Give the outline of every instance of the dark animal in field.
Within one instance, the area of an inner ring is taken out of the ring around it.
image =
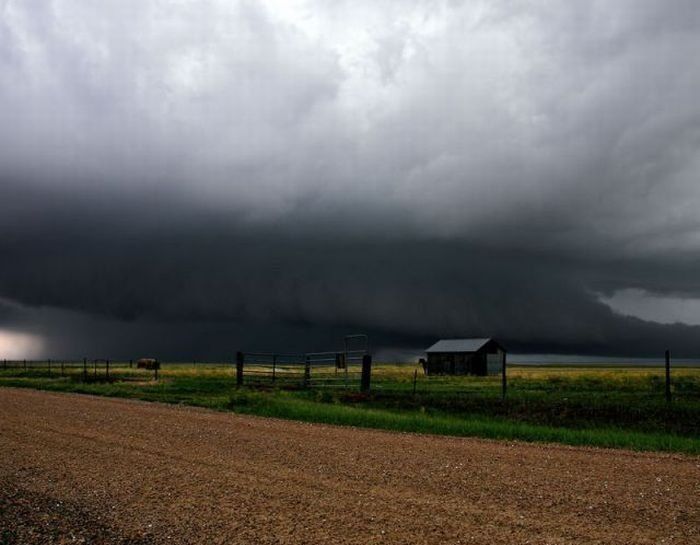
[[[154,370],[160,368],[160,363],[157,359],[153,358],[141,358],[136,361],[137,368],[141,369],[145,369]]]

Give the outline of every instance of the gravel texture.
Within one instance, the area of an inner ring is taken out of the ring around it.
[[[694,457],[393,433],[274,420],[143,402],[0,388],[0,544],[20,543],[239,544],[393,543],[404,544],[700,544],[700,458]]]

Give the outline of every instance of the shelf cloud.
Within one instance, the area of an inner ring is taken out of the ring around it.
[[[436,337],[488,335],[519,351],[646,355],[670,348],[683,355],[700,355],[698,322],[687,310],[700,295],[700,102],[700,9],[695,1],[633,1],[556,5],[545,2],[343,2],[193,1],[17,2],[0,2],[0,256],[0,329],[41,336],[45,353],[82,355],[87,350],[119,356],[155,350],[167,357],[225,357],[237,349],[324,349],[348,332],[367,331],[376,347],[419,348]],[[687,309],[681,313],[628,302],[634,293],[678,302]],[[605,304],[624,297],[625,307]]]

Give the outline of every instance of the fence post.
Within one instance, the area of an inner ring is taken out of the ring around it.
[[[97,379],[97,359],[93,360],[94,368],[94,378]]]
[[[129,361],[129,368],[132,368],[133,364],[133,360],[131,358]]]
[[[83,361],[83,377],[84,381],[87,381],[87,358],[84,358]]]
[[[27,368],[27,360],[25,359],[23,361],[24,369],[26,372]]]
[[[107,359],[106,362],[106,379],[109,380],[109,359]]]
[[[237,387],[241,387],[243,384],[244,362],[245,357],[243,352],[239,351],[236,354],[236,383]]]
[[[274,385],[276,378],[276,370],[277,354],[273,355],[273,359],[272,376],[272,381]]]
[[[65,376],[64,369],[64,362],[62,359],[60,363],[61,369],[61,376],[63,377]]]
[[[665,398],[667,403],[671,403],[671,383],[670,360],[670,354],[669,350],[665,350]]]
[[[370,390],[371,372],[372,358],[370,354],[364,354],[362,360],[361,388],[361,392],[368,393]]]
[[[417,367],[414,371],[413,388],[413,395],[415,398],[416,392],[416,391],[418,370]]]
[[[158,361],[157,360],[154,364],[154,380],[157,381],[158,381],[158,374],[160,366],[160,362]]]
[[[3,370],[6,370],[7,368],[7,361],[5,358],[3,361]]]
[[[311,361],[309,356],[308,355],[305,357],[304,378],[303,383],[304,387],[308,387],[310,385],[311,373]]]
[[[505,400],[507,391],[507,386],[506,363],[506,359],[507,357],[505,351],[503,355],[502,372],[502,400]]]
[[[47,360],[48,368],[48,373],[50,377],[51,375],[51,359],[49,359]]]

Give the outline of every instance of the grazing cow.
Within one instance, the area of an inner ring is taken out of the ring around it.
[[[160,363],[157,359],[153,358],[141,358],[137,360],[137,368],[142,369],[154,370],[160,368]]]

